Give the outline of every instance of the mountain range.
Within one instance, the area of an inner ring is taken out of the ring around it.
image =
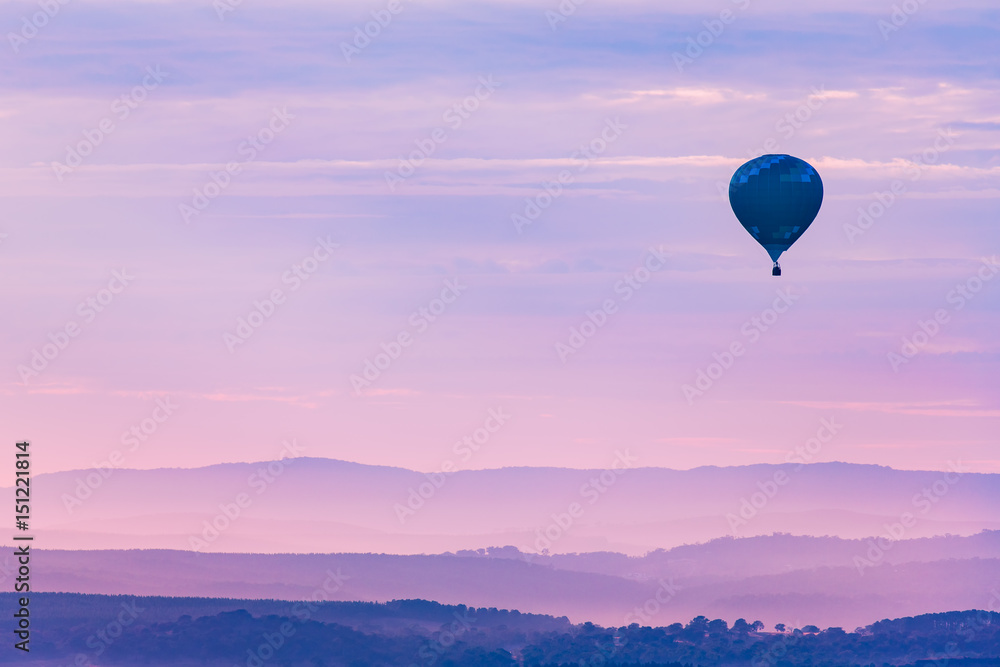
[[[738,618],[799,627],[809,624],[853,628],[885,618],[964,609],[1000,609],[1000,530],[968,537],[952,536],[896,541],[878,558],[871,552],[873,541],[779,535],[738,539],[724,538],[633,557],[613,552],[538,556],[509,547],[432,555],[395,555],[364,553],[310,554],[225,554],[170,550],[35,551],[33,558],[32,586],[34,591],[155,596],[387,602],[391,600],[414,598],[567,617],[574,622],[589,621],[612,627],[632,624],[664,626],[703,615],[733,622]],[[0,571],[12,578],[16,563],[9,548],[0,551]]]
[[[510,544],[525,552],[570,553],[612,551],[634,556],[726,536],[743,537],[781,533],[854,539],[878,536],[906,539],[1000,529],[1000,474],[906,471],[871,465],[831,463],[705,467],[688,470],[627,467],[628,454],[622,453],[623,466],[603,471],[556,468],[510,468],[432,473],[314,458],[296,458],[270,462],[221,464],[195,469],[89,469],[37,475],[32,482],[32,528],[41,547],[64,549],[176,549],[209,552],[372,552],[392,554],[440,553]],[[13,488],[6,487],[0,493],[13,501]]]

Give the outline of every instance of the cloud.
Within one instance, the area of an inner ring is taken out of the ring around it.
[[[951,126],[959,129],[963,129],[985,131],[1000,131],[1000,122],[988,121],[958,121],[951,124]]]
[[[827,410],[838,410],[864,412],[875,412],[921,416],[950,417],[968,418],[975,417],[995,418],[1000,416],[1000,409],[986,407],[971,399],[940,402],[868,402],[846,401],[780,401],[785,404]]]

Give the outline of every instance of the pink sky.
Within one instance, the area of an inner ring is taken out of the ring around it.
[[[897,31],[879,30],[892,9],[859,2],[811,3],[809,13],[785,3],[678,3],[669,11],[647,3],[587,3],[553,29],[545,15],[559,3],[409,4],[349,63],[340,48],[382,3],[243,5],[220,21],[208,3],[73,2],[29,41],[7,52],[0,91],[0,257],[4,433],[7,440],[31,439],[38,473],[92,466],[119,450],[127,467],[185,467],[273,458],[294,437],[309,455],[435,471],[500,407],[510,416],[460,468],[530,465],[603,468],[626,446],[647,466],[686,467],[782,461],[832,417],[844,427],[815,458],[943,471],[958,459],[972,472],[997,472],[999,283],[985,258],[1000,262],[996,15],[991,1],[927,3]],[[793,153],[818,168],[827,194],[814,226],[782,259],[785,276],[772,279],[766,254],[738,224],[720,192],[737,166],[761,152]],[[747,350],[701,395],[689,402],[682,390],[736,341]],[[281,291],[272,315],[242,344],[227,346],[225,335],[276,289]],[[358,394],[350,379],[402,332],[409,345]],[[557,347],[610,299],[614,313],[581,348],[562,361]],[[736,18],[680,71],[673,58],[728,7]],[[570,176],[536,220],[519,230],[511,220],[562,173]],[[888,356],[937,314],[942,323],[908,362],[893,368]],[[18,371],[72,322],[80,329],[36,376]],[[638,289],[615,287],[647,261],[652,246],[668,258]],[[14,31],[37,6],[14,2],[0,10],[0,24]],[[401,157],[430,146],[434,152],[391,190]],[[781,288],[794,303],[757,337],[752,318],[767,318]],[[98,144],[71,172],[52,166],[83,140]],[[195,206],[215,174],[221,194],[187,222],[180,205]],[[121,270],[135,278],[116,294],[101,292]],[[858,234],[858,208],[885,211]],[[90,320],[87,298],[106,300]],[[147,429],[137,446],[122,434]],[[303,261],[308,280],[287,272]],[[580,147],[593,142],[593,158],[581,159]],[[178,407],[157,413],[157,397]]]

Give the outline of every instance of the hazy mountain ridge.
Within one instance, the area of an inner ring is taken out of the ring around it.
[[[859,538],[883,534],[907,512],[916,517],[903,538],[925,537],[949,533],[968,535],[987,529],[1000,529],[1000,475],[896,470],[879,466],[835,463],[705,467],[682,471],[659,468],[628,468],[601,478],[602,471],[553,468],[507,468],[432,474],[325,459],[301,458],[277,462],[220,464],[196,469],[73,471],[36,475],[31,522],[42,543],[54,548],[194,548],[202,535],[202,550],[226,552],[338,552],[437,553],[510,543],[523,551],[579,552],[618,551],[632,555],[725,536],[747,536],[779,532]],[[224,527],[215,538],[206,521]],[[242,497],[245,507],[233,508]],[[13,494],[8,486],[0,494]]]
[[[798,536],[787,534],[741,538],[721,537],[704,543],[683,545],[669,549],[659,549],[638,557],[614,552],[599,552],[545,555],[525,554],[512,547],[459,551],[455,555],[465,557],[527,559],[534,563],[562,569],[640,578],[667,576],[690,577],[704,575],[741,577],[780,573],[804,568],[848,566],[855,565],[855,557],[867,560],[873,542],[871,538],[852,540],[829,537]],[[1000,558],[1000,531],[983,531],[973,536],[941,536],[897,541],[887,550],[881,550],[879,561],[889,564],[912,562],[927,562],[952,559]]]
[[[781,535],[734,540],[723,539],[633,558],[620,554],[589,554],[546,556],[516,554],[512,548],[489,550],[501,557],[446,554],[410,556],[375,554],[208,554],[162,550],[96,551],[36,551],[34,585],[41,591],[118,594],[306,599],[318,592],[329,599],[375,601],[415,598],[541,613],[617,626],[634,617],[665,624],[708,612],[724,618],[756,617],[770,624],[808,618],[819,624],[853,627],[898,614],[916,614],[967,608],[1000,607],[1000,593],[989,586],[1000,581],[1000,533],[985,533],[972,537],[948,537],[897,542],[874,563],[869,558],[866,542]],[[0,562],[10,570],[10,549],[3,549]],[[856,557],[872,563],[859,567]],[[829,554],[841,554],[832,563]]]

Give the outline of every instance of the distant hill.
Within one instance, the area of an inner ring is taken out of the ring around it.
[[[556,468],[509,468],[429,475],[402,469],[301,457],[280,462],[223,464],[194,469],[76,471],[36,475],[32,525],[41,543],[51,548],[82,549],[166,548],[226,552],[370,552],[404,554],[473,550],[493,545],[513,545],[522,551],[579,552],[612,551],[633,555],[726,536],[744,537],[778,532],[854,539],[884,534],[908,512],[913,518],[901,537],[908,539],[948,534],[971,535],[986,529],[1000,529],[1000,475],[967,473],[957,476],[936,472],[901,471],[879,466],[836,463],[705,467],[682,471],[659,468],[626,469],[619,474]],[[215,534],[207,525],[213,522],[224,529]],[[0,491],[11,501],[11,487]]]
[[[799,536],[780,534],[736,539],[728,537],[714,539],[709,542],[653,551],[642,557],[630,557],[620,553],[600,552],[581,554],[559,554],[547,556],[517,555],[513,548],[470,551],[459,551],[458,555],[470,557],[527,557],[534,563],[549,564],[560,569],[577,570],[639,578],[673,576],[691,579],[701,576],[711,576],[740,578],[749,576],[786,573],[794,570],[821,567],[855,566],[855,556],[868,560],[868,552],[874,540]],[[985,531],[968,537],[951,535],[901,540],[892,543],[891,548],[877,552],[883,562],[889,564],[936,561],[949,559],[1000,558],[1000,531]]]
[[[780,664],[785,667],[868,665],[985,667],[1000,662],[1000,613],[972,610],[883,620],[852,631],[837,627],[822,628],[809,623],[791,625],[782,632],[767,631],[752,620],[740,619],[731,622],[702,615],[668,626],[603,627],[593,624],[571,625],[564,619],[464,605],[447,606],[422,600],[395,600],[384,604],[329,602],[306,606],[285,601],[189,598],[89,596],[66,594],[33,594],[31,605],[34,622],[30,663],[42,667],[71,664],[178,666],[268,665],[325,667],[426,665],[494,667],[550,667],[576,665],[671,667],[722,665],[740,667]],[[23,662],[26,658],[11,649],[0,653],[0,663]],[[0,594],[0,604],[13,609],[13,593]]]
[[[413,598],[519,610],[617,626],[637,620],[665,625],[708,613],[728,619],[756,617],[768,624],[805,622],[852,628],[886,617],[944,611],[961,608],[1000,608],[1000,592],[992,592],[987,584],[1000,581],[1000,531],[968,537],[940,537],[895,542],[877,559],[870,560],[870,542],[780,535],[740,539],[727,538],[655,552],[640,558],[612,553],[542,556],[521,553],[511,547],[441,555],[327,554],[205,554],[166,550],[90,551],[39,550],[34,554],[33,586],[40,591],[301,600],[319,594],[322,598],[383,602],[394,599]],[[14,572],[10,549],[0,550],[0,569]]]

